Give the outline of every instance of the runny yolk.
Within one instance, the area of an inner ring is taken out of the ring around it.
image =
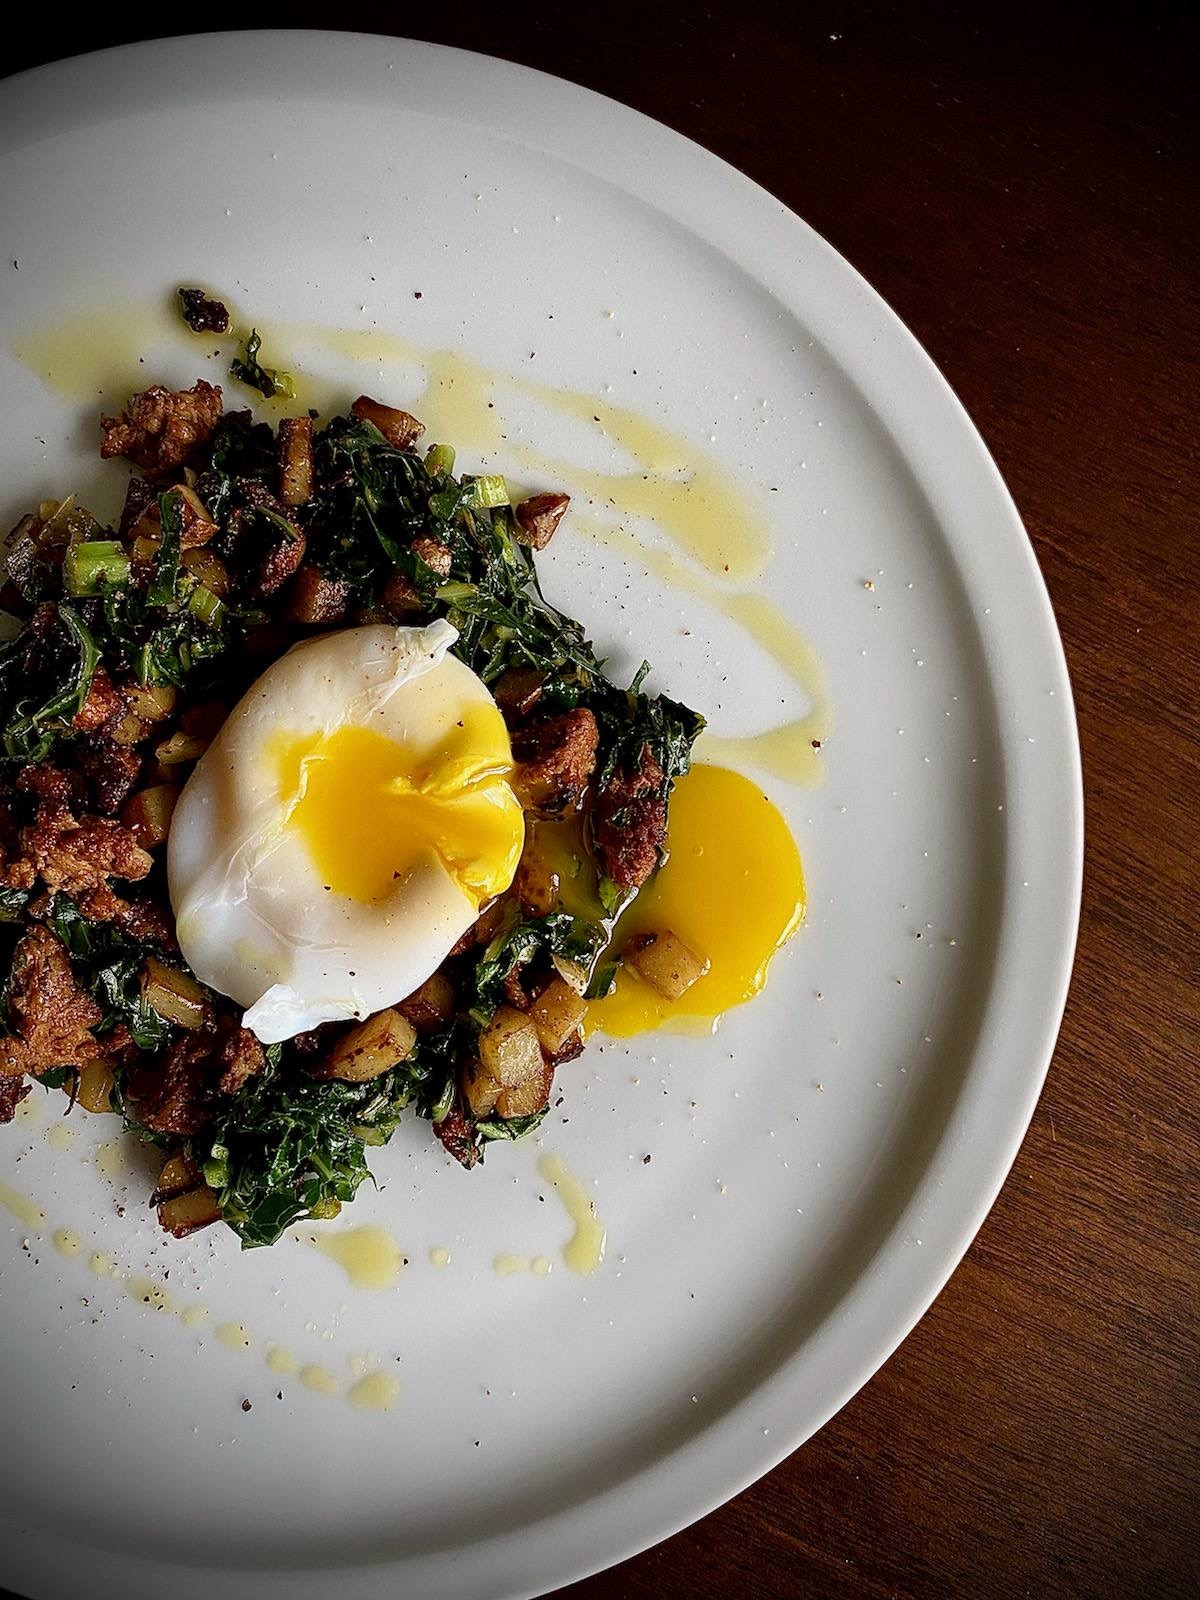
[[[477,907],[509,886],[520,857],[524,835],[523,811],[507,780],[512,764],[507,734],[500,714],[490,707],[472,707],[438,747],[418,755],[374,730],[348,724],[332,732],[279,741],[273,752],[286,828],[300,833],[324,887],[359,902],[378,903],[389,897],[412,872],[436,858]]]
[[[729,1008],[752,998],[763,987],[771,958],[800,924],[805,910],[805,888],[800,856],[784,818],[755,784],[737,772],[717,766],[698,765],[676,783],[670,802],[667,863],[641,892],[617,925],[612,949],[618,954],[635,934],[671,931],[709,964],[709,970],[674,1002],[664,997],[625,963],[619,967],[615,991],[589,1006],[587,1028],[621,1038],[688,1019],[713,1022]]]

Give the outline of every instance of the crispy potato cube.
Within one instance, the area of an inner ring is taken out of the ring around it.
[[[133,832],[139,845],[145,849],[153,849],[164,843],[168,836],[172,816],[180,791],[175,784],[159,784],[135,793],[121,806],[121,822]]]
[[[313,564],[304,564],[297,571],[288,592],[287,615],[290,620],[306,624],[329,624],[340,621],[346,616],[349,600],[349,586],[345,581],[327,576]]]
[[[394,572],[387,580],[384,587],[382,597],[384,605],[393,615],[403,616],[423,610],[425,603],[419,591],[407,576],[399,572]]]
[[[213,1224],[220,1220],[221,1214],[216,1195],[206,1184],[165,1200],[158,1205],[158,1218],[161,1227],[176,1238],[181,1239],[202,1228]]]
[[[177,731],[156,745],[154,753],[157,761],[166,766],[173,766],[199,759],[207,748],[210,740],[199,735]]]
[[[115,1081],[111,1063],[102,1059],[86,1062],[81,1068],[76,1093],[76,1102],[89,1112],[98,1114],[113,1111],[111,1099]]]
[[[364,395],[357,398],[351,408],[352,415],[375,426],[389,444],[398,450],[407,451],[425,432],[424,424],[405,411],[384,404]]]
[[[563,493],[543,493],[532,497],[516,506],[516,515],[521,531],[520,540],[540,552],[549,544],[569,504],[569,496]]]
[[[454,1016],[456,1003],[455,991],[451,981],[442,971],[436,971],[408,997],[400,1002],[397,1008],[419,1033],[434,1033],[445,1027]]]
[[[556,1054],[581,1025],[587,1010],[587,1001],[560,977],[556,977],[531,1006],[528,1015],[535,1026],[540,1044],[547,1053]]]
[[[208,511],[194,489],[186,485],[178,485],[171,492],[177,495],[179,500],[181,529],[181,546],[184,550],[206,544],[218,531],[216,523],[212,521]]]
[[[199,1029],[207,1019],[209,1007],[205,992],[191,975],[150,955],[142,963],[140,978],[142,999],[160,1016],[190,1030]]]
[[[157,1205],[163,1201],[198,1187],[202,1180],[200,1169],[181,1149],[169,1156],[161,1169],[151,1196],[151,1203]]]
[[[462,1089],[472,1115],[479,1121],[491,1115],[502,1092],[506,1092],[498,1080],[480,1060],[474,1060],[465,1070],[462,1081]]]
[[[219,598],[227,595],[232,584],[228,569],[220,557],[207,547],[195,547],[184,551],[181,560],[182,566],[202,585]]]
[[[536,1028],[528,1016],[510,1006],[501,1005],[480,1035],[479,1048],[481,1061],[489,1073],[505,1088],[519,1087],[541,1072],[544,1063]]]
[[[669,1000],[677,1000],[709,970],[710,962],[697,954],[676,935],[669,931],[639,935],[629,942],[622,957],[631,964],[638,974]]]
[[[350,1030],[331,1049],[318,1075],[353,1083],[366,1082],[393,1068],[409,1055],[416,1041],[416,1031],[411,1022],[396,1010],[389,1008],[372,1016]]]
[[[124,687],[123,694],[128,708],[144,723],[149,725],[163,720],[173,712],[177,698],[177,689],[171,685],[148,685],[132,684]]]
[[[280,456],[279,471],[279,497],[286,506],[299,506],[311,498],[313,485],[313,431],[311,418],[306,416],[285,419],[280,423],[278,432]]]
[[[521,1085],[501,1090],[496,1100],[495,1111],[502,1118],[507,1119],[532,1115],[545,1108],[548,1102],[554,1076],[554,1067],[544,1062],[540,1070]]]
[[[149,730],[139,717],[130,710],[116,726],[108,730],[108,737],[120,745],[131,746],[140,742],[146,737]]]

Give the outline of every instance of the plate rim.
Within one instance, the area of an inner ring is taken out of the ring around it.
[[[441,58],[452,75],[497,75],[538,94],[505,96],[484,115],[457,118],[544,150],[538,126],[565,109],[580,120],[570,162],[645,201],[646,176],[597,159],[592,143],[601,127],[619,140],[633,136],[716,187],[743,231],[736,246],[764,248],[781,238],[827,279],[823,290],[850,300],[892,348],[884,353],[904,370],[922,402],[965,455],[943,473],[981,478],[1019,574],[1011,580],[1033,606],[1023,650],[1040,657],[1043,676],[1053,680],[1058,725],[1049,781],[1060,829],[1059,880],[1039,897],[1056,922],[1053,958],[1042,963],[1033,1053],[1011,1083],[1016,1092],[1001,1129],[991,1126],[987,1161],[973,1157],[972,1200],[953,1231],[953,1241],[908,1273],[907,1293],[870,1331],[858,1333],[859,1356],[803,1417],[752,1446],[729,1438],[736,1406],[630,1477],[517,1532],[518,1550],[501,1561],[491,1539],[471,1548],[501,1586],[462,1573],[461,1593],[517,1600],[582,1579],[632,1557],[706,1516],[776,1467],[829,1421],[886,1362],[932,1305],[974,1240],[1008,1175],[1028,1128],[1057,1043],[1075,955],[1083,874],[1083,785],[1078,729],[1065,653],[1032,542],[988,448],[952,387],[899,315],[831,244],[755,180],[690,138],[611,97],[519,63],[449,46],[387,35],[300,29],[258,29],[234,33],[200,33],[122,45],[38,66],[0,83],[0,112],[26,104],[46,120],[43,82],[86,70],[93,84],[141,56],[174,57],[187,82],[172,75],[172,94],[201,89],[203,53],[235,45],[242,71],[262,89],[268,69],[284,95],[305,96],[288,77],[297,55],[320,56],[322,70],[359,74],[358,96],[381,67],[368,51]],[[325,1591],[331,1578],[347,1585],[347,1595],[378,1593],[390,1575],[403,1576],[414,1563],[387,1558],[363,1564],[287,1574],[291,1594]],[[29,1581],[67,1575],[83,1546],[28,1531],[4,1556],[15,1560],[10,1576]],[[814,311],[799,292],[787,299],[791,270],[768,284],[762,269],[658,197],[649,202],[725,253],[806,322]],[[91,1550],[92,1558],[143,1593],[153,1573],[202,1574],[206,1589],[216,1570],[148,1561],[131,1553]],[[1000,977],[1004,944],[1035,915],[1033,897],[1003,908],[991,979]],[[755,1395],[792,1385],[806,1350],[801,1345],[768,1374]],[[528,1586],[530,1543],[541,1539],[543,1557],[535,1591]],[[996,1001],[989,995],[973,1059],[978,1059]],[[696,1456],[731,1462],[696,1479]],[[896,1227],[914,1205],[930,1170],[925,1167]],[[257,1593],[282,1571],[252,1573]],[[984,650],[989,688],[996,694],[993,654]],[[842,1302],[851,1307],[864,1288],[860,1276]],[[653,1511],[642,1510],[653,1501],[645,1479],[659,1479]],[[863,1276],[892,1247],[890,1233]],[[949,1119],[962,1112],[966,1078]],[[668,1477],[677,1491],[664,1499],[661,1482]],[[385,100],[389,86],[381,79],[373,96]],[[928,471],[916,475],[926,492]],[[837,360],[848,382],[853,371]],[[608,1531],[597,1540],[597,1521]]]

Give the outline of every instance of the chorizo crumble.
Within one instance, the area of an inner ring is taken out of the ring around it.
[[[663,859],[669,796],[703,721],[682,705],[642,691],[645,666],[627,690],[608,680],[581,626],[544,602],[532,563],[567,511],[567,495],[542,493],[513,506],[503,478],[456,476],[449,446],[420,447],[424,426],[408,413],[362,395],[343,417],[290,416],[274,431],[244,411],[224,411],[221,389],[202,381],[180,392],[153,385],[101,422],[103,458],[124,456],[134,467],[117,529],[102,528],[72,501],[43,503],[9,534],[0,602],[20,630],[0,647],[0,1118],[9,1121],[34,1080],[75,1093],[91,1073],[135,1136],[163,1147],[164,1167],[153,1197],[163,1226],[178,1236],[222,1219],[249,1245],[271,1244],[294,1219],[332,1217],[368,1175],[366,1147],[386,1142],[406,1109],[428,1119],[446,1151],[469,1169],[492,1141],[521,1137],[545,1117],[557,1069],[581,1052],[583,1003],[611,986],[614,963],[605,955],[615,918]],[[459,630],[455,652],[489,685],[511,731],[515,788],[531,820],[575,818],[598,884],[592,916],[568,915],[530,859],[431,978],[400,1005],[354,1025],[331,1024],[267,1048],[242,1027],[239,1008],[195,979],[178,955],[163,860],[176,794],[231,706],[274,658],[317,628],[387,621],[412,625],[441,617]],[[197,332],[229,330],[226,309],[197,290],[180,290],[185,317]],[[275,394],[253,336],[236,375]]]

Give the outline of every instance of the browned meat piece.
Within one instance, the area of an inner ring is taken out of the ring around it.
[[[126,1078],[126,1092],[137,1118],[153,1131],[184,1137],[197,1133],[211,1117],[215,1094],[220,1045],[212,1025],[202,1030],[184,1032],[170,1045],[162,1059],[153,1060],[142,1057],[129,1071]]]
[[[301,505],[311,498],[313,489],[313,429],[311,417],[286,418],[279,424],[279,498],[285,505],[293,507]]]
[[[427,537],[422,537],[412,541],[411,550],[416,555],[440,577],[444,578],[449,576],[452,564],[452,557],[450,549],[438,540]]]
[[[532,497],[516,506],[516,515],[524,536],[523,542],[540,551],[548,545],[569,505],[569,496],[562,493],[544,493]]]
[[[639,888],[658,866],[666,835],[667,805],[661,793],[664,774],[648,746],[644,745],[635,771],[631,774],[619,769],[596,797],[593,813],[594,841],[603,871],[620,888]]]
[[[225,1095],[233,1095],[253,1076],[262,1070],[265,1064],[265,1054],[259,1040],[246,1029],[239,1026],[233,1026],[221,1046],[219,1057],[223,1070],[218,1082],[218,1090]]]
[[[77,760],[90,785],[93,801],[100,814],[113,816],[135,787],[141,770],[142,759],[135,749],[108,739],[100,739],[94,742],[79,745]]]
[[[132,832],[112,819],[86,816],[77,822],[69,812],[43,808],[34,823],[21,831],[21,845],[25,856],[48,888],[65,890],[72,894],[103,886],[110,876],[136,881],[146,876],[152,867],[152,857],[138,846]]]
[[[270,545],[260,564],[257,587],[260,595],[265,597],[275,593],[301,567],[306,549],[306,538],[298,531],[294,536],[282,535]]]
[[[75,730],[86,733],[92,733],[111,728],[125,716],[127,709],[125,701],[119,690],[114,686],[107,671],[101,664],[95,669],[86,699],[73,720],[72,726]]]
[[[544,811],[559,811],[578,800],[595,769],[598,728],[591,710],[578,707],[519,730],[513,737],[513,753],[517,766],[513,782],[523,806]]]
[[[497,705],[510,728],[526,719],[532,711],[540,697],[544,681],[544,674],[534,667],[510,668],[502,675],[493,692]]]
[[[99,1006],[78,986],[65,948],[49,929],[36,923],[28,928],[14,951],[9,1001],[9,1020],[13,1034],[0,1037],[0,1077],[42,1072],[56,1066],[78,1065],[108,1053],[108,1042],[99,1043],[90,1031],[103,1017]]]
[[[403,410],[385,405],[364,395],[357,398],[351,408],[352,415],[373,425],[394,448],[403,451],[408,450],[425,432],[424,424],[410,414]]]
[[[5,1074],[0,1070],[0,1124],[12,1122],[18,1105],[31,1091],[32,1085],[18,1076]]]
[[[104,438],[100,452],[103,459],[124,455],[149,473],[160,474],[185,463],[212,433],[222,413],[221,389],[200,380],[189,390],[171,391],[157,385],[133,396],[118,418],[100,417]]]
[[[348,609],[350,586],[345,581],[325,576],[315,565],[302,565],[295,575],[288,597],[286,614],[290,620],[306,624],[327,625],[343,620]]]
[[[173,919],[156,903],[148,899],[127,900],[116,894],[108,884],[80,891],[75,900],[80,913],[90,921],[115,924],[139,943],[153,943],[170,951],[176,947]]]
[[[183,320],[194,333],[224,335],[230,331],[230,318],[228,310],[220,300],[206,296],[201,289],[180,287],[178,293],[180,299]]]
[[[435,1134],[450,1154],[468,1170],[478,1162],[478,1154],[473,1137],[474,1125],[459,1110],[452,1110],[442,1122],[433,1124]]]
[[[40,809],[65,810],[79,809],[83,804],[85,793],[84,783],[79,773],[58,768],[47,762],[24,767],[17,777],[16,788],[22,793],[36,795]]]

